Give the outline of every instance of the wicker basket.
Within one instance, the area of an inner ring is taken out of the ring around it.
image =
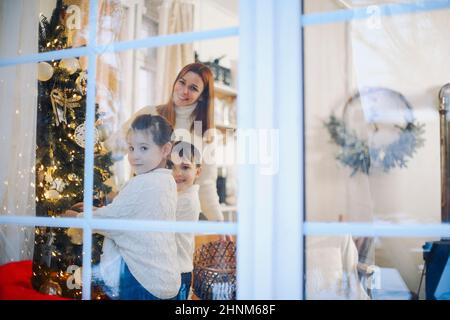
[[[193,282],[193,290],[196,296],[203,300],[236,300],[236,247],[234,241],[227,241],[219,240],[204,244],[195,251],[194,259]]]

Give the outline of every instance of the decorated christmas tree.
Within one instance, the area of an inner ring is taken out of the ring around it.
[[[38,66],[38,98],[36,156],[36,216],[57,217],[75,204],[83,201],[84,159],[87,75],[86,71],[81,69],[79,58],[69,58],[65,59],[40,62]],[[82,238],[80,230],[70,228],[36,227],[32,283],[34,288],[43,293],[60,295],[77,299],[81,298],[81,288],[79,284],[82,262]],[[96,121],[94,155],[94,192],[93,197],[95,206],[105,205],[106,196],[112,189],[104,183],[112,176],[109,168],[112,164],[110,153],[106,152],[101,143],[106,138],[102,129],[102,116],[96,104],[95,117]],[[65,7],[62,0],[58,0],[50,21],[42,15],[39,25],[39,51],[43,52],[68,48],[67,32],[64,25]],[[102,236],[93,234],[92,263],[98,263],[103,240]]]

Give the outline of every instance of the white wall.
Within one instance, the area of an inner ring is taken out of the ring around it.
[[[437,95],[440,87],[450,81],[450,66],[448,59],[450,30],[449,25],[450,9],[425,13],[382,18],[375,27],[364,21],[354,22],[351,26],[345,23],[306,27],[305,33],[305,68],[307,212],[309,220],[320,221],[337,221],[341,214],[345,220],[358,221],[435,223],[440,221],[440,196],[439,123]],[[357,87],[382,86],[401,92],[413,106],[416,119],[425,124],[425,145],[418,150],[405,169],[395,169],[388,173],[376,171],[368,177],[358,173],[355,177],[350,177],[351,170],[342,167],[334,158],[338,149],[331,140],[323,124],[333,110],[341,115],[343,105]],[[423,262],[420,250],[425,239],[380,239],[376,252],[376,263],[382,266],[394,267],[398,269],[411,290],[416,291],[420,278],[416,267]],[[340,8],[337,1],[327,0],[306,1],[306,11],[327,11]]]
[[[56,6],[56,0],[39,0],[39,13],[42,13],[50,22],[51,16],[53,11]]]
[[[235,27],[239,25],[237,6],[237,0],[197,0],[194,22],[195,30],[203,30],[201,31],[223,28]],[[199,54],[200,61],[210,61],[223,55],[227,55],[220,62],[224,67],[234,68],[238,57],[238,37],[228,37],[220,39],[195,42],[193,47]]]

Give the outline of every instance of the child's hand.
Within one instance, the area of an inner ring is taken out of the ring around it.
[[[71,210],[81,212],[85,211],[84,210],[84,202],[80,202],[75,204],[71,207]],[[93,205],[92,209],[93,208],[92,210],[94,211],[98,209],[98,207],[94,207]]]
[[[64,212],[64,213],[59,216],[64,217],[77,217],[79,214],[79,212],[69,209]]]
[[[71,207],[72,210],[81,212],[84,211],[84,204],[83,202],[79,202],[75,204]]]

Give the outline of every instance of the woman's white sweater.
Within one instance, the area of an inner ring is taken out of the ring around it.
[[[99,232],[115,244],[108,242],[103,246],[104,251],[101,260],[108,261],[114,261],[118,252],[124,260],[132,274],[143,287],[158,298],[165,299],[176,296],[180,287],[180,271],[177,256],[177,250],[175,234],[168,232],[120,231],[113,230]],[[177,193],[176,184],[169,169],[157,169],[148,173],[135,176],[128,182],[115,198],[112,203],[95,211],[94,215],[101,218],[176,221]]]

